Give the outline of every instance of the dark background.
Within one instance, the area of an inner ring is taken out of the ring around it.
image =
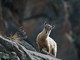
[[[58,46],[58,50],[57,57],[62,59],[65,60],[79,60],[80,54],[80,19],[79,21],[80,17],[80,0],[0,0],[0,34],[4,35],[3,36],[7,35],[5,36],[10,36],[11,33],[12,35],[16,33],[20,28],[22,25],[24,32],[25,30],[27,37],[28,35],[28,40],[25,40],[29,43],[37,50],[37,46],[35,42],[36,42],[36,37],[39,32],[43,30],[44,24],[45,20],[47,23],[55,25],[55,27],[52,31],[50,36],[56,41]]]

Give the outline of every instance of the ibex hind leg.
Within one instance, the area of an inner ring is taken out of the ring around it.
[[[41,52],[42,48],[38,45],[38,51]]]
[[[56,53],[54,49],[52,49],[51,52],[52,56],[55,57],[56,57]]]

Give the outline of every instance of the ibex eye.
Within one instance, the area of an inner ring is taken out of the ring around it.
[[[48,27],[49,27],[49,26],[48,25]]]

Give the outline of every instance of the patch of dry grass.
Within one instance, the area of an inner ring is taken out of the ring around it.
[[[20,37],[16,32],[14,35],[10,35],[10,37],[13,41],[18,42],[19,42],[21,38]]]

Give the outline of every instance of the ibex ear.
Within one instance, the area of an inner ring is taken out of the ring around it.
[[[52,26],[52,29],[56,27],[55,26],[52,22],[50,25]]]
[[[55,27],[55,25],[52,25],[52,29],[56,28]]]
[[[48,23],[45,21],[44,24],[44,26]]]

